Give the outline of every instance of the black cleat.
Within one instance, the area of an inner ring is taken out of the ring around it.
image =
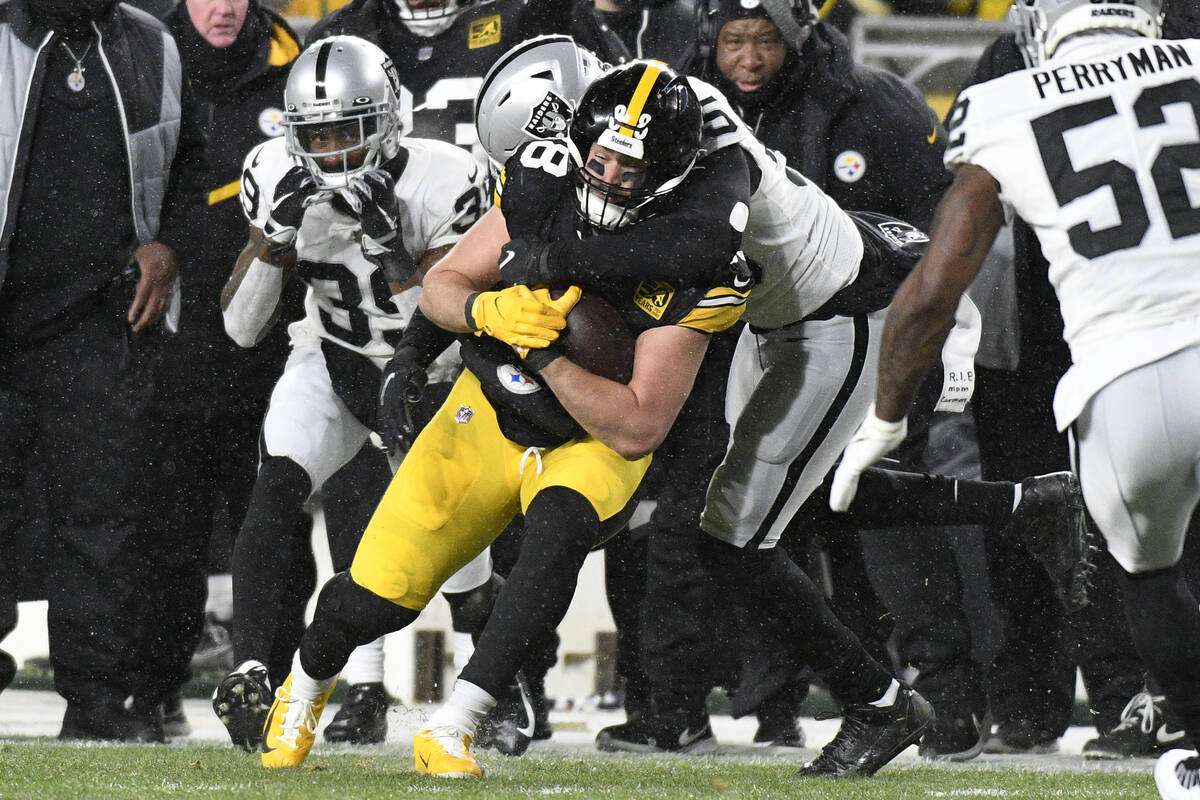
[[[169,739],[189,736],[192,730],[184,711],[181,693],[177,690],[164,700],[162,705],[163,729],[165,737]]]
[[[789,705],[785,704],[776,705],[764,703],[757,712],[758,727],[753,738],[753,746],[760,748],[785,748],[800,749],[805,747],[806,737]]]
[[[836,736],[827,744],[816,758],[801,768],[797,774],[801,776],[834,777],[869,777],[913,743],[917,742],[934,721],[934,709],[924,698],[911,688],[901,687],[893,705],[881,708],[867,704],[845,706],[842,711],[843,722]]]
[[[1165,698],[1143,691],[1135,695],[1124,708],[1119,721],[1112,729],[1085,743],[1082,748],[1083,757],[1089,759],[1120,759],[1138,757],[1158,756],[1170,749],[1182,746],[1186,736],[1182,729],[1169,726],[1164,714],[1162,704]]]
[[[521,756],[527,749],[536,732],[536,714],[530,691],[523,675],[519,672],[514,682],[497,703],[490,713],[479,722],[473,742],[477,747],[495,750],[510,757]]]
[[[990,728],[987,718],[971,711],[961,715],[938,714],[934,722],[926,731],[919,744],[919,755],[923,760],[930,761],[961,762],[973,759],[983,752]]]
[[[382,683],[359,683],[349,685],[347,699],[324,731],[325,741],[333,743],[348,743],[358,745],[377,744],[386,741],[388,729],[388,710],[391,702]]]
[[[678,753],[701,755],[715,752],[718,747],[707,714],[703,712],[697,714],[679,710],[660,713],[650,712],[634,718],[623,724],[603,728],[596,737],[596,745],[599,750],[607,752]]]
[[[1087,527],[1084,504],[1078,478],[1072,473],[1064,471],[1033,477],[1023,481],[1021,499],[1003,531],[1003,535],[1015,537],[1040,563],[1050,578],[1059,601],[1068,612],[1077,611],[1088,604],[1088,586],[1095,567],[1092,561],[1092,536]]]
[[[265,722],[273,700],[267,669],[261,662],[251,660],[242,663],[220,683],[214,691],[212,702],[214,711],[229,733],[232,743],[249,752],[256,752],[263,741]]]
[[[139,740],[139,733],[136,728],[133,716],[121,700],[111,696],[90,698],[82,702],[68,702],[58,736],[59,740],[87,740],[125,742],[134,742]]]
[[[7,652],[0,650],[0,693],[11,684],[15,677],[18,669],[15,659]]]

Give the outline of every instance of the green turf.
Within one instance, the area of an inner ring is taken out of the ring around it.
[[[833,781],[795,778],[796,763],[781,760],[629,758],[600,757],[586,758],[547,751],[512,760],[490,754],[482,761],[489,777],[482,781],[455,781],[418,776],[411,769],[411,753],[399,747],[369,753],[328,753],[314,755],[300,769],[265,771],[256,758],[224,746],[87,746],[32,740],[0,744],[0,798],[78,799],[139,798],[244,798],[251,800],[329,798],[348,800],[428,796],[489,799],[562,797],[637,800],[688,798],[795,798],[896,800],[914,798],[1095,798],[1129,800],[1158,800],[1152,779],[1147,773],[1054,771],[1044,772],[997,767],[892,765],[872,779]]]

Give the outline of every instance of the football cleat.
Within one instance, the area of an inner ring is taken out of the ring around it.
[[[494,749],[506,756],[514,757],[522,755],[527,749],[535,733],[536,722],[534,704],[523,674],[518,673],[513,683],[489,713],[479,722],[473,742],[477,747]]]
[[[802,767],[797,774],[801,776],[838,777],[868,777],[894,758],[910,745],[918,741],[935,719],[933,708],[920,694],[908,687],[901,687],[894,704],[882,708],[868,704],[845,706],[842,711],[843,721],[837,734],[823,749],[815,759]]]
[[[968,712],[963,715],[939,714],[921,739],[918,750],[920,758],[926,761],[961,762],[973,759],[983,752],[991,726],[986,717],[973,712]]]
[[[441,777],[461,778],[476,777],[483,777],[483,773],[470,751],[471,735],[457,728],[450,726],[438,726],[418,732],[414,737],[414,768],[418,773]]]
[[[277,690],[263,729],[261,760],[262,765],[269,768],[298,766],[305,760],[314,743],[316,730],[321,714],[336,683],[332,681],[328,688],[312,699],[297,696],[292,693],[292,677],[291,674]]]
[[[1045,728],[1039,723],[1025,719],[1011,719],[993,727],[986,738],[983,752],[990,754],[1006,754],[1045,755],[1059,752],[1059,733]]]
[[[1077,611],[1088,604],[1088,589],[1091,576],[1095,569],[1092,559],[1093,546],[1092,535],[1087,527],[1085,508],[1078,479],[1072,472],[1063,471],[1033,477],[1023,481],[1021,499],[1003,531],[1003,535],[1015,537],[1039,562],[1050,578],[1059,601],[1068,612]]]
[[[1163,696],[1144,691],[1136,694],[1122,710],[1120,719],[1114,727],[1100,736],[1085,743],[1082,748],[1082,757],[1090,759],[1119,759],[1143,756],[1157,756],[1180,744],[1185,736],[1183,729],[1171,729],[1163,711]]]
[[[349,685],[346,703],[342,705],[323,733],[325,740],[334,743],[347,743],[361,745],[382,743],[387,739],[389,698],[382,683],[360,683]]]
[[[713,734],[707,714],[703,712],[695,714],[680,709],[661,713],[648,713],[634,718],[623,724],[603,728],[596,737],[596,748],[604,752],[681,753],[698,755],[711,754],[717,750],[718,743]]]
[[[1196,750],[1172,749],[1160,756],[1156,763],[1154,773],[1156,786],[1163,800],[1200,800],[1200,755]]]
[[[263,728],[268,713],[271,694],[269,678],[266,667],[259,661],[249,660],[242,663],[221,682],[214,691],[212,698],[212,706],[216,715],[226,728],[233,743],[252,753],[261,745]]]

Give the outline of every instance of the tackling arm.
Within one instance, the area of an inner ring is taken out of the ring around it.
[[[922,378],[938,355],[948,333],[953,326],[958,301],[978,272],[1004,220],[996,180],[983,167],[966,165],[959,169],[952,184],[935,213],[930,244],[919,264],[900,286],[890,306],[882,338],[875,414],[880,420],[894,422],[906,418]]]
[[[261,341],[278,316],[283,288],[290,276],[296,260],[294,248],[273,256],[261,230],[251,224],[249,240],[237,259],[233,272],[221,292],[220,301],[226,332],[241,347],[251,347]]]

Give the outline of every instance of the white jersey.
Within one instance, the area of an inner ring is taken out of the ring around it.
[[[308,285],[305,301],[305,317],[288,328],[294,342],[319,337],[366,356],[387,359],[417,305],[419,286],[393,297],[382,269],[364,258],[359,244],[360,228],[358,220],[329,203],[316,204],[306,212],[297,237],[297,273]],[[427,251],[456,242],[484,211],[483,172],[469,153],[452,145],[428,139],[410,138],[399,140],[407,160],[395,187],[404,247],[418,264]],[[256,146],[245,159],[241,193],[242,208],[253,225],[262,228],[269,215],[276,184],[297,163],[286,151],[286,144],[281,136]]]
[[[695,78],[688,79],[700,99],[704,123],[702,147],[707,153],[732,145],[741,146],[762,175],[750,199],[748,222],[742,238],[742,252],[761,269],[761,279],[751,292],[743,318],[755,327],[778,328],[798,321],[817,309],[857,277],[864,250],[862,239],[853,221],[830,197],[787,165],[783,155],[761,144],[716,88]]]
[[[1036,230],[1062,310],[1073,366],[1059,384],[1054,403],[1060,430],[1070,424],[1098,389],[1130,370],[1200,341],[1200,174],[1196,157],[1200,142],[1200,40],[1167,41],[1098,34],[1067,42],[1050,62],[965,89],[951,111],[946,162],[950,168],[972,163],[986,169],[998,182],[1006,212],[1018,214]]]

